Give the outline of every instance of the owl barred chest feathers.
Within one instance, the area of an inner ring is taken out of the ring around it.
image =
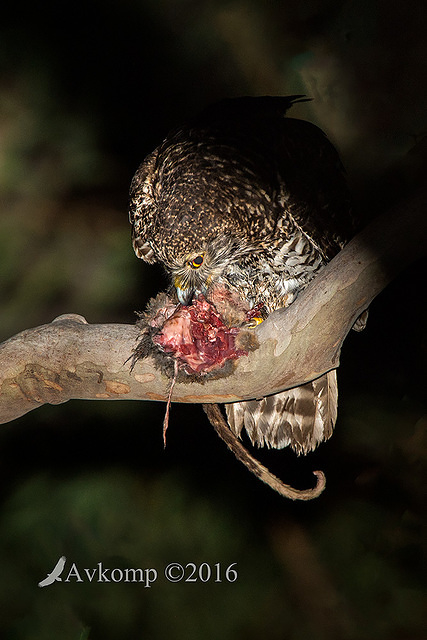
[[[242,298],[248,301],[251,307],[260,303],[264,303],[264,310],[268,313],[276,309],[287,306],[294,300],[299,291],[304,288],[325,262],[320,254],[297,229],[292,234],[288,228],[282,239],[279,235],[268,244],[268,248],[254,247],[254,252],[244,256],[237,262],[231,261],[224,269],[219,279],[220,283],[237,291]]]
[[[277,308],[289,305],[325,263],[335,255],[354,231],[349,196],[338,154],[320,129],[307,122],[285,117],[286,111],[299,97],[284,98],[249,98],[225,101],[209,109],[187,125],[171,133],[157,149],[147,157],[136,173],[131,185],[130,206],[133,245],[137,256],[149,262],[162,262],[169,272],[180,302],[190,305],[193,295],[206,294],[217,284],[233,291],[251,308],[262,302],[267,314]],[[336,419],[336,381],[333,373],[303,387],[271,396],[263,401],[240,402],[226,406],[230,428],[239,436],[244,426],[254,444],[277,447],[290,446],[299,453],[311,450],[322,440],[330,436]]]

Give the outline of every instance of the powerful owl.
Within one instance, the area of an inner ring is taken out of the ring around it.
[[[288,306],[327,262],[338,252],[353,233],[353,219],[349,194],[339,156],[323,132],[310,122],[286,117],[287,110],[304,96],[284,97],[249,97],[225,100],[207,109],[184,126],[173,131],[140,165],[131,183],[130,202],[133,246],[137,256],[149,263],[160,262],[166,267],[180,304],[185,306],[201,296],[208,301],[216,285],[224,288],[250,308],[260,309],[247,324],[254,325],[275,309]],[[332,434],[337,415],[337,375],[332,371],[308,384],[257,400],[232,403],[225,406],[229,426],[238,437],[245,428],[253,444],[278,448],[289,446],[298,453],[307,453]]]

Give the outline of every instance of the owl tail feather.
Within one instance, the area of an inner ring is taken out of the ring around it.
[[[329,438],[332,434],[337,417],[338,392],[337,388],[336,371],[334,370],[311,382],[295,388],[257,400],[233,403],[226,405],[227,418],[230,428],[235,435],[239,437],[244,426],[253,445],[271,447],[280,449],[289,446],[298,454],[305,454],[315,449],[319,443]]]
[[[236,435],[230,430],[218,404],[204,404],[203,408],[215,430],[219,436],[226,444],[238,460],[244,464],[253,474],[281,495],[292,500],[310,500],[319,496],[323,491],[326,484],[325,474],[321,470],[312,471],[317,479],[316,485],[311,489],[300,490],[284,483],[273,474],[248,452]]]

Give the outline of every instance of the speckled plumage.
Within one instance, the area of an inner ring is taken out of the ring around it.
[[[183,299],[190,301],[193,294],[199,292],[209,295],[209,288],[218,283],[236,292],[253,307],[262,301],[266,313],[290,304],[324,264],[339,251],[353,231],[350,200],[338,154],[321,130],[307,122],[285,117],[286,110],[301,96],[282,98],[267,97],[226,100],[206,110],[188,124],[170,133],[160,146],[143,161],[131,183],[130,214],[133,244],[137,256],[149,262],[160,262],[164,264]],[[331,434],[336,418],[336,373],[331,373],[313,383],[257,401],[235,403],[226,407],[230,426],[239,436],[244,426],[255,444],[279,447],[291,445],[298,453],[309,451]]]

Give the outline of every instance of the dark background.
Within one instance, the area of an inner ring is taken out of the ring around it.
[[[46,406],[0,428],[0,636],[16,640],[167,638],[325,640],[420,640],[425,638],[425,514],[423,510],[426,484],[426,318],[424,265],[417,262],[373,302],[366,331],[348,336],[341,357],[339,417],[334,437],[305,459],[286,451],[258,454],[287,483],[304,488],[312,484],[312,469],[324,469],[328,482],[325,494],[311,503],[292,503],[276,495],[247,472],[217,438],[199,406],[172,405],[166,452],[162,445],[163,403],[73,401],[61,406]],[[424,2],[356,1],[143,0],[32,3],[18,1],[3,6],[0,27],[0,253],[1,340],[67,312],[83,314],[89,322],[134,322],[135,314],[164,284],[162,270],[140,263],[132,252],[127,214],[127,189],[138,163],[175,126],[212,101],[230,96],[308,94],[314,102],[294,107],[291,115],[309,119],[323,128],[340,150],[362,219],[367,220],[406,195],[420,180],[426,123],[426,30]],[[160,577],[150,590],[136,584],[58,583],[42,590],[36,587],[63,554],[79,567],[156,567]],[[161,575],[165,564],[173,561],[228,565],[237,561],[237,582],[169,584]]]

